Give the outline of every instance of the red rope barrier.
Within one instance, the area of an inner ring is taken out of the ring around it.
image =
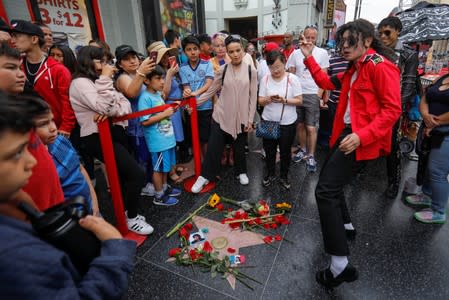
[[[139,247],[145,240],[147,236],[138,235],[128,230],[125,216],[120,182],[118,174],[110,129],[109,121],[105,119],[105,121],[98,123],[98,129],[103,156],[107,174],[109,181],[114,210],[118,229],[125,238],[135,240]],[[112,118],[112,122],[114,123],[160,112],[165,110],[170,107],[175,107],[175,108],[188,105],[192,108],[191,119],[192,143],[195,166],[195,171],[196,177],[200,175],[201,171],[201,159],[198,128],[198,116],[196,108],[196,97],[190,97],[186,99],[182,99],[181,104],[172,103],[121,116]]]

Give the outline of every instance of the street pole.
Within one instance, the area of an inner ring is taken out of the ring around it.
[[[356,0],[355,9],[354,16],[354,20],[358,19],[357,18],[358,11],[359,7],[359,1],[361,0]]]

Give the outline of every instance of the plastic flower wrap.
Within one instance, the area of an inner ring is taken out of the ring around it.
[[[257,215],[262,216],[268,215],[270,212],[270,208],[268,204],[264,200],[260,200],[259,202],[255,204],[254,209]]]

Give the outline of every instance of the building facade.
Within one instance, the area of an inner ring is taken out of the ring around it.
[[[319,29],[319,41],[327,39],[327,30],[324,30],[324,20],[325,0],[214,0],[209,0],[205,2],[205,16],[206,30],[209,35],[221,30],[227,30],[234,33],[238,33],[250,39],[270,35],[283,34],[287,31],[298,33],[309,25],[316,25]]]

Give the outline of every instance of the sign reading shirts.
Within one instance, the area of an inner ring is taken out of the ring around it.
[[[53,33],[54,43],[60,45],[67,45],[75,51],[77,47],[87,45],[92,38],[85,1],[86,0],[37,0],[42,21],[45,25],[49,26]]]
[[[179,32],[182,37],[192,34],[197,33],[197,21],[195,1],[191,0],[160,0],[160,8],[162,28],[162,32],[165,33],[169,29],[173,29]]]

